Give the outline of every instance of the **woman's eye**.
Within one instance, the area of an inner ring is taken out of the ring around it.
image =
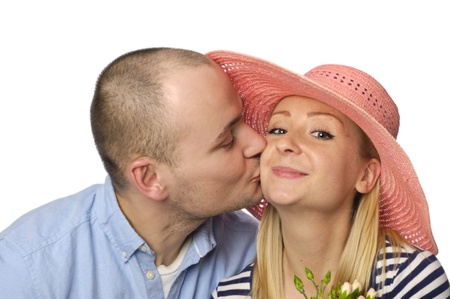
[[[313,132],[312,131],[312,135],[319,139],[329,140],[334,138],[335,136],[325,131],[318,130]]]
[[[283,129],[279,128],[274,128],[268,131],[270,132],[267,133],[272,134],[285,134],[287,131]]]

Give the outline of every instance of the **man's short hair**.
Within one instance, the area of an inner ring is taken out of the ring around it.
[[[96,146],[105,168],[112,180],[114,187],[120,189],[125,188],[128,184],[125,174],[127,164],[130,160],[142,156],[146,156],[173,167],[177,165],[177,158],[176,151],[181,129],[176,127],[171,116],[170,107],[165,95],[163,85],[170,73],[180,68],[195,67],[213,64],[204,54],[189,50],[172,48],[148,48],[126,53],[113,61],[104,69],[98,78],[91,106],[91,127]]]

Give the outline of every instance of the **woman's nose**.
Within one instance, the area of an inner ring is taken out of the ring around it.
[[[276,140],[276,149],[282,153],[299,153],[301,152],[301,148],[298,141],[292,135],[288,133]]]

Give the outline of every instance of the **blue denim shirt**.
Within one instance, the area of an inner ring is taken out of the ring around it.
[[[29,212],[17,220],[0,234],[0,295],[1,299],[40,298],[84,298],[108,298],[145,298],[160,299],[164,298],[161,280],[154,262],[155,258],[153,251],[132,228],[119,208],[109,176],[104,183],[92,186],[76,194],[56,200]],[[239,272],[255,257],[255,244],[258,221],[243,211],[238,211],[214,217],[206,222],[193,233],[192,241],[182,262],[175,281],[168,294],[168,298],[209,298],[219,280]]]

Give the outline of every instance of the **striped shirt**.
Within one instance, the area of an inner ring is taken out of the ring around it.
[[[373,269],[373,273],[370,287],[374,288],[377,292],[377,298],[381,298],[385,299],[392,298],[450,298],[450,287],[448,279],[444,270],[441,264],[435,255],[428,251],[416,249],[403,248],[397,267],[395,267],[395,261],[389,241],[387,239],[386,244],[387,249],[386,258],[386,274],[383,288],[377,287],[380,283],[382,278],[382,266],[383,264],[382,255],[380,254],[377,262]],[[243,271],[236,275],[226,279],[222,280],[212,294],[211,298],[240,299],[251,299],[250,293],[252,286],[252,276],[254,263],[247,266]]]

